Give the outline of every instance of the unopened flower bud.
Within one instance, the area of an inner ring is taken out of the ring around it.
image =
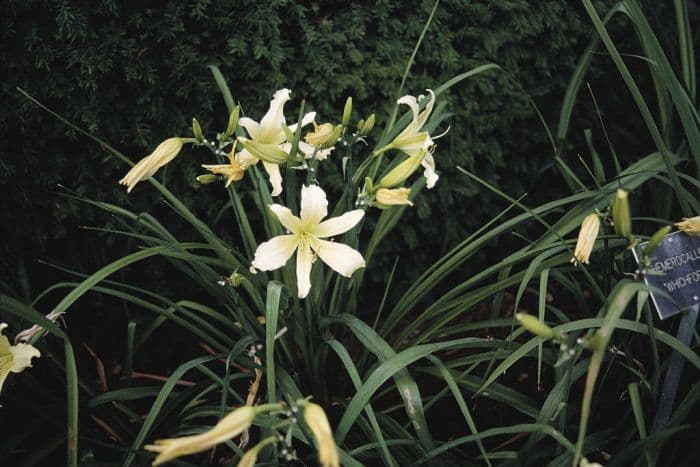
[[[319,463],[324,467],[340,467],[339,457],[331,428],[327,417],[322,407],[314,403],[308,402],[305,405],[303,415],[305,423],[312,433],[316,443]]]
[[[232,287],[236,288],[240,286],[242,282],[243,278],[243,277],[240,273],[236,272],[233,272],[229,277],[229,283]]]
[[[203,141],[203,135],[201,127],[199,123],[196,118],[192,118],[192,129],[194,137],[199,144]]]
[[[374,126],[376,117],[375,118],[375,114],[371,114],[366,121],[361,121],[361,124],[358,123],[358,134],[363,137],[370,134]]]
[[[257,158],[269,163],[278,164],[286,163],[289,155],[275,144],[268,144],[260,143],[239,136],[238,140],[250,154]]]
[[[555,334],[552,328],[542,321],[535,317],[525,313],[516,313],[516,318],[521,324],[524,328],[533,334],[548,339],[554,337]]]
[[[644,249],[643,252],[646,256],[647,255],[651,254],[657,247],[668,233],[672,230],[672,226],[668,225],[670,226],[665,226],[656,231],[651,237]]]
[[[224,133],[223,138],[227,138],[234,134],[237,127],[240,111],[240,107],[236,106],[232,111],[229,117],[227,127]]]
[[[579,263],[589,264],[589,258],[597,238],[600,226],[600,219],[596,213],[586,216],[582,222],[573,258],[570,260],[575,266]]]
[[[386,175],[379,181],[378,187],[383,188],[392,188],[400,185],[420,167],[426,153],[424,150],[420,150],[396,166]]]
[[[209,184],[214,182],[217,181],[218,177],[214,174],[203,174],[196,177],[196,181],[199,183],[203,185]]]
[[[352,97],[348,97],[345,103],[342,119],[342,125],[346,128],[350,120],[352,111]]]
[[[411,189],[402,187],[393,189],[383,188],[378,189],[375,194],[376,206],[383,209],[397,205],[414,205],[409,199]]]
[[[612,214],[614,230],[619,235],[628,239],[632,237],[631,228],[631,218],[628,197],[628,193],[624,190],[618,188],[616,197],[612,204]]]

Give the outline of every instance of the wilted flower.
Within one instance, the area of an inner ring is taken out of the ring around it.
[[[285,103],[290,100],[291,93],[290,89],[280,89],[274,95],[268,111],[258,123],[247,117],[240,118],[238,123],[245,128],[250,138],[238,138],[245,148],[235,156],[243,171],[261,159],[273,187],[272,196],[278,196],[282,191],[282,179],[278,164],[285,162],[283,157],[280,161],[280,152],[284,157],[283,144],[288,139],[283,129],[286,122],[283,111]],[[311,123],[315,117],[315,112],[309,112],[302,119],[302,126]],[[289,126],[290,131],[295,132],[297,124]]]
[[[270,208],[280,222],[291,234],[278,236],[258,246],[251,266],[256,269],[268,271],[282,267],[296,250],[298,297],[303,298],[307,296],[311,286],[310,279],[311,267],[317,256],[334,270],[344,276],[349,277],[358,269],[365,266],[364,259],[359,252],[346,245],[321,239],[339,235],[353,228],[363,218],[364,210],[353,210],[336,217],[322,221],[327,214],[327,200],[325,192],[318,186],[302,186],[301,195],[301,210],[300,217],[293,215],[289,209],[278,204],[271,204]]]
[[[264,406],[253,407],[249,406],[242,406],[228,414],[209,430],[200,434],[175,438],[156,440],[154,445],[146,445],[143,449],[159,453],[152,465],[156,466],[179,457],[205,451],[218,444],[237,436],[247,429]]]
[[[228,154],[229,164],[211,165],[207,165],[203,164],[202,167],[210,171],[214,174],[226,175],[227,179],[225,186],[228,187],[232,182],[242,180],[245,171],[236,159],[233,150]],[[235,143],[234,148],[235,150]]]
[[[597,238],[600,226],[600,221],[598,215],[594,213],[589,215],[583,219],[579,233],[574,255],[571,261],[574,265],[578,265],[580,263],[588,264],[590,255],[592,251],[595,242]]]
[[[377,207],[384,208],[396,205],[414,205],[409,199],[411,189],[402,187],[400,188],[391,189],[385,188],[380,188],[376,191],[375,196]]]
[[[692,236],[696,236],[700,235],[700,216],[696,216],[691,218],[683,218],[683,221],[675,224],[679,229],[688,235]]]
[[[303,416],[306,424],[313,434],[315,439],[318,452],[319,462],[322,467],[340,467],[339,457],[331,428],[326,415],[322,407],[314,403],[309,402],[305,403]]]
[[[152,176],[162,167],[171,161],[178,155],[182,148],[183,140],[178,137],[173,137],[161,142],[153,152],[136,163],[132,168],[118,183],[128,186],[127,192],[131,192],[136,184]]]
[[[1,333],[7,327],[7,323],[0,323],[0,392],[2,391],[2,387],[9,373],[20,373],[26,368],[32,366],[31,359],[40,357],[40,351],[31,345],[23,343],[19,343],[15,345],[11,345],[7,337]]]
[[[314,131],[306,134],[305,137],[305,141],[312,146],[318,148],[328,148],[334,145],[342,134],[342,125],[335,126],[330,123],[317,124],[313,121]]]

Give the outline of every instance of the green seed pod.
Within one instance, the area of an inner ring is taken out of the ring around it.
[[[535,317],[524,313],[516,313],[516,318],[526,330],[538,336],[548,339],[554,337],[555,334],[552,328],[542,321]]]
[[[351,117],[352,109],[352,97],[348,97],[345,103],[342,119],[342,124],[345,128],[348,125]]]
[[[192,129],[194,137],[199,144],[203,141],[203,135],[201,127],[196,118],[192,118]]]
[[[612,215],[615,232],[619,235],[628,239],[632,237],[631,226],[631,220],[628,196],[628,192],[618,188],[616,197],[612,205]]]
[[[196,177],[196,181],[201,184],[204,185],[212,183],[218,180],[218,179],[217,175],[213,174],[203,174]]]
[[[664,238],[672,230],[672,226],[668,225],[661,228],[654,233],[645,247],[643,251],[644,255],[649,255],[654,251]]]
[[[358,127],[358,132],[360,136],[366,136],[370,134],[374,126],[376,117],[375,118],[375,114],[371,114],[367,119],[367,120],[363,122],[361,126],[359,124]]]

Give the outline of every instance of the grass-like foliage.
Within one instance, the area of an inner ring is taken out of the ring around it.
[[[685,344],[657,320],[642,275],[650,272],[649,254],[677,220],[687,236],[698,233],[700,146],[693,40],[686,2],[675,0],[679,50],[669,57],[634,0],[620,1],[601,17],[589,0],[582,0],[595,31],[566,91],[557,128],[550,132],[552,156],[571,193],[531,207],[525,195],[489,183],[473,171],[458,167],[458,174],[503,199],[503,210],[410,281],[393,281],[401,257],[372,284],[365,273],[416,197],[431,196],[433,185],[451,181],[440,173],[440,138],[449,129],[441,95],[477,74],[502,73],[495,63],[468,70],[421,96],[403,95],[411,65],[431,24],[428,20],[396,92],[397,102],[381,129],[370,109],[353,109],[352,98],[333,116],[304,111],[307,104],[284,88],[275,92],[265,116],[245,115],[246,99],[232,92],[218,68],[210,68],[229,111],[218,132],[209,132],[193,119],[192,134],[163,141],[150,155],[134,163],[106,142],[72,125],[25,93],[26,97],[133,167],[121,181],[131,191],[157,190],[177,221],[188,225],[189,239],[175,238],[166,219],[71,193],[67,196],[111,214],[122,227],[108,231],[138,244],[134,252],[77,281],[57,284],[28,305],[2,295],[3,310],[18,327],[27,322],[40,326],[17,336],[54,360],[67,384],[67,427],[51,439],[37,442],[42,418],[26,417],[21,433],[0,439],[0,462],[15,462],[32,444],[31,466],[53,458],[67,439],[68,465],[255,465],[458,465],[680,465],[699,453],[696,447],[676,450],[689,433],[700,397],[700,385],[682,385],[668,423],[652,432],[668,358],[673,350],[686,360],[686,378],[696,381],[700,370],[697,342]],[[638,108],[629,117],[643,120],[654,146],[649,153],[621,157],[600,113],[601,144],[587,130],[588,156],[575,159],[566,153],[572,114],[581,100],[596,102],[583,84],[593,60],[611,60],[610,80],[621,78]],[[120,387],[100,388],[79,372],[72,341],[56,320],[64,314],[70,327],[72,305],[95,294],[112,297],[130,311]],[[201,188],[222,192],[219,219],[201,219],[157,178],[185,144],[195,147]],[[130,282],[128,271],[153,265],[166,268],[169,275],[185,278],[197,291],[196,296],[165,296],[147,284]],[[133,366],[169,332],[184,342],[181,361],[167,363],[167,374],[143,375]],[[632,25],[644,56],[629,57],[619,51],[608,30],[620,18]],[[640,89],[629,63],[648,65],[653,92]],[[69,290],[46,318],[34,308],[63,288]],[[500,238],[515,233],[522,243],[511,250],[491,250]],[[219,225],[235,225],[235,244],[227,243],[217,231]],[[651,239],[637,263],[631,249]],[[471,260],[485,250],[491,260],[477,265]],[[52,350],[60,341],[64,355]]]

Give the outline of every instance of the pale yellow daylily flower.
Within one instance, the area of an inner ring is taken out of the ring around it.
[[[40,357],[40,351],[31,345],[23,343],[19,343],[15,345],[11,345],[7,337],[2,334],[3,330],[7,327],[7,323],[0,323],[0,392],[2,391],[2,387],[9,373],[17,373],[21,372],[26,368],[32,366],[31,359]]]
[[[700,216],[696,216],[691,218],[683,218],[683,221],[675,224],[679,229],[688,235],[692,236],[696,236],[700,235]]]
[[[229,164],[209,165],[203,164],[202,167],[210,171],[214,174],[226,175],[227,179],[225,186],[228,187],[232,182],[242,180],[245,171],[235,157],[234,150],[233,150],[228,154]]]
[[[426,97],[421,95],[419,98],[409,95],[404,96],[398,99],[397,103],[409,106],[413,115],[412,120],[394,139],[391,143],[377,151],[377,155],[390,149],[396,149],[403,152],[411,157],[422,151],[425,155],[421,160],[421,164],[424,169],[424,175],[426,179],[426,187],[430,189],[435,185],[439,177],[435,171],[435,162],[431,150],[434,144],[434,139],[442,135],[433,138],[427,131],[421,131],[433,110],[435,102],[435,95],[432,90],[426,89],[430,96],[430,99],[421,113],[419,110],[419,101]]]
[[[209,430],[200,434],[175,438],[156,440],[154,445],[146,445],[143,449],[159,453],[152,465],[156,466],[179,457],[205,451],[219,443],[229,440],[241,434],[247,429],[264,406],[253,407],[249,406],[242,406],[228,414]]]
[[[318,452],[319,462],[322,467],[340,467],[339,457],[331,428],[326,415],[322,407],[314,403],[307,402],[304,407],[303,417],[306,424],[314,436]]]
[[[298,297],[303,298],[307,296],[311,287],[310,276],[312,265],[317,255],[324,262],[337,272],[346,277],[350,277],[356,270],[365,266],[364,259],[359,252],[346,245],[321,239],[339,235],[353,228],[363,217],[364,211],[359,209],[347,212],[340,216],[322,221],[326,217],[328,204],[325,192],[319,186],[302,186],[301,195],[301,212],[299,217],[293,215],[289,209],[279,204],[270,204],[270,209],[290,234],[277,236],[259,245],[252,263],[252,268],[267,271],[277,269],[285,265],[296,250]]]
[[[598,215],[594,213],[589,215],[583,219],[576,244],[574,255],[571,261],[574,265],[578,265],[580,263],[588,264],[590,255],[598,235],[600,224],[600,220]]]
[[[249,138],[238,138],[244,146],[252,140],[260,147],[281,150],[287,138],[283,128],[286,122],[283,110],[286,102],[290,100],[291,94],[290,89],[282,89],[275,92],[268,111],[258,123],[247,117],[240,118],[238,123],[246,129]],[[263,160],[264,167],[269,177],[272,188],[272,196],[278,196],[282,191],[282,179],[279,164]],[[244,170],[258,162],[260,158],[247,149],[243,149],[236,156],[236,160]],[[302,119],[302,127],[310,123],[315,119],[315,112],[309,112]],[[288,126],[292,132],[296,131],[296,124]]]
[[[237,467],[254,467],[259,453],[266,445],[276,442],[276,437],[268,437],[261,441],[252,448],[250,449],[242,456],[237,465]]]
[[[409,188],[402,187],[400,188],[391,189],[385,188],[379,188],[375,194],[375,197],[378,207],[383,208],[398,205],[408,205],[412,206],[414,204],[409,200],[410,190]]]
[[[135,164],[131,169],[118,183],[127,186],[127,192],[131,192],[136,184],[152,176],[162,167],[171,161],[178,155],[182,148],[183,144],[183,140],[177,137],[167,139],[159,144],[157,148],[149,155],[145,157]]]

